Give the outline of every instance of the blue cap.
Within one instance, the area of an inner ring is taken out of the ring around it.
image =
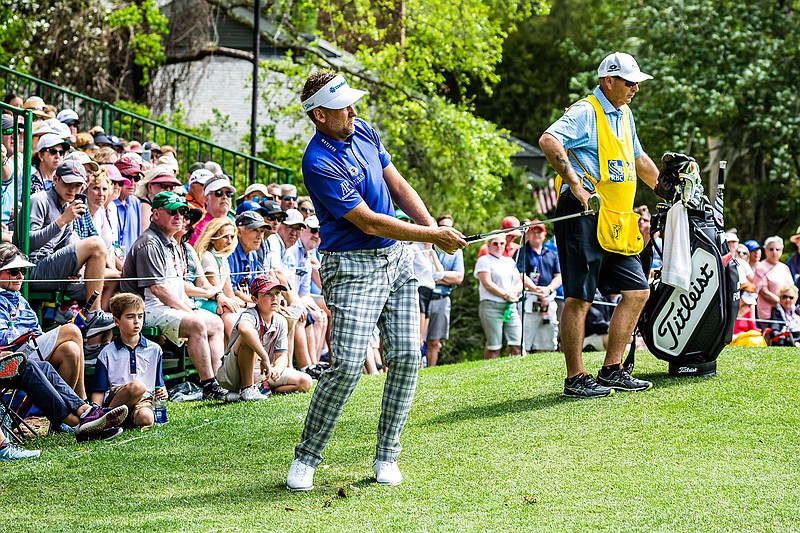
[[[269,211],[259,203],[249,200],[243,202],[237,207],[236,212],[237,216],[247,211],[255,211],[265,217],[269,215]]]
[[[760,245],[756,240],[749,239],[751,240],[747,240],[742,244],[751,252],[752,252],[762,247]]]

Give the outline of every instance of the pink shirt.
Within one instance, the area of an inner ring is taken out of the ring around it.
[[[752,277],[752,281],[755,285],[758,293],[757,310],[757,316],[759,320],[769,320],[774,304],[769,303],[762,295],[761,289],[766,289],[776,295],[777,295],[780,289],[788,285],[793,285],[793,281],[791,273],[787,265],[780,262],[774,265],[763,260],[757,264]]]

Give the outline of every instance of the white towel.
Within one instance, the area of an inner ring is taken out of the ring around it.
[[[682,201],[678,201],[670,209],[667,214],[663,250],[664,254],[662,272],[662,282],[688,292],[690,288],[692,267],[689,232],[688,213]]]

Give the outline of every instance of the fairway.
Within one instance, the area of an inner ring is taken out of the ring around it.
[[[2,464],[0,531],[299,531],[797,531],[800,527],[800,429],[798,349],[726,349],[720,357],[718,377],[679,379],[666,377],[666,363],[640,353],[636,375],[654,381],[654,390],[594,400],[562,400],[563,355],[537,354],[519,358],[444,366],[421,371],[417,394],[404,435],[400,466],[406,480],[398,487],[377,487],[370,469],[384,377],[363,377],[339,422],[311,492],[294,494],[283,488],[311,395],[288,395],[253,404],[205,405],[198,403],[169,405],[169,424],[144,433],[128,430],[115,441],[76,445],[72,436],[62,435],[27,442],[27,447],[44,449],[40,460]],[[601,354],[586,355],[587,368],[595,373]]]

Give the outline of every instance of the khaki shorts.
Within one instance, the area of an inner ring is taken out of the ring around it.
[[[274,389],[281,386],[287,385],[289,380],[293,375],[302,373],[298,371],[290,368],[285,368],[281,373],[278,379],[274,381],[270,380],[267,380],[267,384],[269,385],[270,389]]]
[[[231,391],[238,391],[241,387],[242,380],[238,364],[238,357],[233,349],[224,354],[221,365],[217,371],[216,378],[219,384],[223,387]]]
[[[147,408],[152,411],[154,408],[153,399],[151,395],[140,400],[129,413],[123,424],[127,426],[133,425],[133,421],[136,414],[139,410]],[[103,403],[103,407],[108,407],[116,395],[125,385],[120,386],[114,386],[110,389],[106,398]]]

